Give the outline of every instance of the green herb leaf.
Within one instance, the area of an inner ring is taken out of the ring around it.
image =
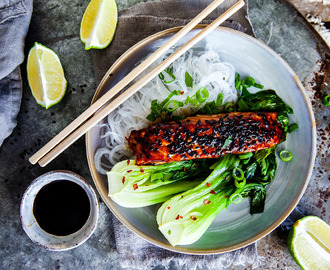
[[[187,71],[185,73],[185,82],[186,86],[192,88],[193,86],[193,79]]]

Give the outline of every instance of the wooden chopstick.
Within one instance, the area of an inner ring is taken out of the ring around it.
[[[126,100],[152,79],[159,73],[208,34],[238,10],[245,5],[243,0],[240,0],[208,26],[201,31],[194,37],[174,53],[147,74],[114,100],[96,113],[95,112],[99,109],[131,81],[148,67],[168,49],[173,45],[172,43],[160,52],[158,51],[165,46],[168,42],[165,44],[152,55],[129,74],[121,81],[103,96],[59,134],[34,155],[29,159],[32,164],[39,162],[40,166],[45,166],[90,129]],[[189,32],[198,22],[196,18],[204,18],[208,15],[199,16],[207,9],[208,14],[217,7],[216,6],[223,2],[223,0],[215,1],[187,25],[178,32],[170,41],[176,36],[192,22],[194,21],[194,25],[190,25],[188,31],[184,30],[184,35]],[[160,55],[155,59],[154,56],[152,63],[149,59],[156,53]],[[134,78],[128,75],[139,68],[139,72],[134,72]],[[211,10],[208,8],[216,2],[218,4]],[[180,36],[175,39],[175,42],[182,38],[181,33]],[[93,117],[89,119],[92,113],[95,113]],[[87,122],[80,126],[85,119]],[[79,119],[83,116],[83,120]]]

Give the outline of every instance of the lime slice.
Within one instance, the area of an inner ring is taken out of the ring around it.
[[[57,56],[55,52],[44,46],[38,43],[34,43],[36,44],[31,48],[28,56],[27,65],[27,74],[29,85],[31,89],[32,93],[38,104],[46,108],[47,109],[53,105],[59,102],[63,97],[65,93],[67,84],[59,57]]]
[[[320,218],[313,216],[307,216],[295,222],[289,234],[288,239],[288,247],[293,257],[303,270],[311,269],[315,270],[318,269],[323,270],[330,269],[330,226]]]
[[[115,33],[116,28],[118,19],[118,13],[117,6],[115,0],[92,0],[87,7],[84,14],[81,22],[80,31],[80,36],[81,40],[85,45],[85,49],[88,50],[92,48],[102,49],[108,46],[112,40]]]

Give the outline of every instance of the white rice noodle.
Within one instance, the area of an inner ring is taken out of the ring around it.
[[[236,102],[237,98],[237,92],[235,88],[235,72],[234,68],[231,64],[221,61],[218,53],[212,49],[206,49],[206,51],[196,53],[192,50],[189,51],[174,62],[171,66],[176,79],[172,83],[164,84],[158,76],[151,81],[137,93],[126,101],[113,112],[108,115],[106,123],[99,125],[102,141],[102,147],[96,150],[94,160],[97,171],[103,174],[119,161],[126,158],[131,158],[132,154],[127,147],[127,138],[132,130],[137,130],[148,126],[150,123],[146,118],[150,111],[151,101],[155,99],[162,101],[174,90],[184,91],[183,95],[172,97],[179,101],[185,101],[186,97],[194,95],[201,87],[206,87],[209,92],[209,97],[207,101],[216,100],[218,94],[223,92],[223,103],[230,102]],[[179,114],[189,115],[195,112],[199,109],[189,104],[173,112]],[[193,88],[187,87],[185,83],[185,75],[186,71],[190,74],[193,79]]]

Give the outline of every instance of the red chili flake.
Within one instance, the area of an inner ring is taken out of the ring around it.
[[[148,184],[146,184],[146,186],[151,186]]]
[[[204,205],[206,205],[210,203],[211,201],[207,199],[206,198],[203,202]]]
[[[127,160],[127,165],[131,164],[130,163],[130,160]]]
[[[132,170],[128,170],[127,173],[133,172],[132,171]]]
[[[174,219],[178,220],[180,217],[180,215],[179,215]]]
[[[189,217],[193,220],[196,220],[197,218],[193,215]]]
[[[170,206],[168,206],[167,209],[170,209]]]
[[[226,195],[223,197],[228,198],[230,197]]]
[[[197,168],[197,166],[198,165],[194,164],[194,167]]]
[[[181,219],[184,217],[180,216]]]
[[[181,91],[180,94],[183,95],[184,93],[184,91]]]
[[[123,176],[122,181],[123,185],[125,182],[125,176]]]
[[[184,172],[186,172],[186,168],[184,166]]]
[[[125,137],[126,140],[129,141],[129,138]]]
[[[211,190],[210,193],[212,194],[216,194],[214,190]]]
[[[144,170],[141,166],[140,171],[142,173],[144,173]]]
[[[183,198],[183,195],[181,195],[181,198]]]
[[[138,187],[138,185],[136,184],[133,185],[134,190],[136,190]]]
[[[206,186],[209,187],[210,187],[211,184],[210,183],[206,183]]]

